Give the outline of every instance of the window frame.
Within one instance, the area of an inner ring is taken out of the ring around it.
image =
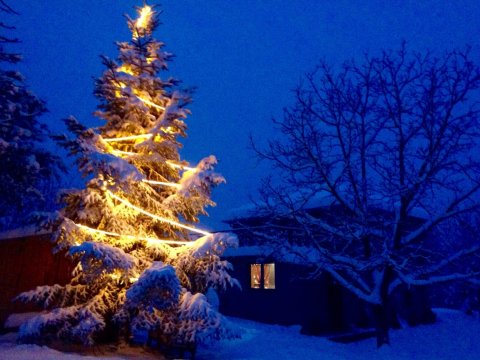
[[[262,283],[262,268],[263,268],[261,263],[254,263],[250,264],[250,288],[253,289],[261,289],[263,284]],[[255,276],[258,275],[257,279],[256,280]],[[257,280],[258,282],[255,281]]]
[[[276,275],[275,264],[276,263],[272,262],[270,263],[266,263],[262,264],[262,281],[263,289],[268,290],[275,290],[276,288],[276,280],[275,282]],[[269,269],[268,271],[265,269]],[[267,280],[267,276],[268,274],[268,278]]]
[[[250,263],[250,289],[257,290],[276,290],[276,269],[275,262],[256,262],[254,263]],[[258,279],[254,278],[258,276]]]

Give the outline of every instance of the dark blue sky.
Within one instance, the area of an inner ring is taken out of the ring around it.
[[[186,86],[198,86],[191,109],[193,113],[187,121],[189,129],[182,157],[193,162],[213,153],[220,159],[219,171],[227,178],[227,183],[216,190],[213,197],[218,206],[210,211],[212,218],[205,222],[216,228],[222,227],[220,221],[232,209],[248,203],[248,195],[254,192],[266,168],[257,164],[252,151],[248,149],[248,134],[262,141],[272,133],[271,117],[281,114],[282,107],[292,103],[291,89],[296,86],[304,73],[312,69],[321,57],[336,63],[352,57],[361,57],[365,50],[374,52],[384,48],[396,48],[405,39],[411,49],[442,51],[470,43],[478,49],[480,36],[480,0],[383,1],[338,0],[334,1],[300,0],[291,1],[163,0],[162,23],[155,37],[167,43],[166,49],[176,55],[169,74],[182,80]],[[117,56],[114,41],[129,40],[129,35],[123,13],[134,15],[133,5],[141,5],[142,1],[99,0],[51,1],[11,0],[11,4],[22,16],[8,19],[17,26],[17,35],[23,41],[19,47],[25,58],[21,69],[33,91],[47,101],[50,112],[44,118],[53,130],[62,129],[61,119],[72,114],[86,125],[98,124],[92,115],[97,103],[92,95],[94,77],[99,77],[103,69],[98,55]]]

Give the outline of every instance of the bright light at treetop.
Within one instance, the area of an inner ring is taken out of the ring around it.
[[[138,19],[136,20],[135,25],[138,29],[143,29],[147,28],[153,14],[150,6],[144,6],[140,11],[140,15]]]

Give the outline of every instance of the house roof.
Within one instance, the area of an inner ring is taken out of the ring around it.
[[[23,227],[9,230],[2,232],[0,232],[0,241],[3,240],[19,238],[42,235],[48,234],[49,232],[43,229],[39,229],[38,227],[31,225],[29,226]]]
[[[231,257],[252,256],[269,256],[273,254],[275,250],[271,247],[265,246],[241,246],[237,248],[229,248],[224,252],[223,257]]]
[[[223,222],[230,224],[242,219],[261,218],[263,215],[253,203],[250,203],[230,210],[227,215],[227,219]],[[326,208],[337,203],[336,200],[330,192],[326,191],[321,191],[309,198],[302,208],[306,210],[310,210]],[[392,203],[389,201],[390,199],[377,197],[379,199],[372,198],[371,201],[374,208],[393,213],[400,202]],[[409,216],[425,220],[430,218],[431,216],[423,207],[413,207],[409,212]]]
[[[319,260],[320,256],[315,248],[306,246],[292,246],[287,249],[282,247],[280,248],[276,248],[269,246],[241,246],[237,248],[228,248],[225,252],[222,257],[230,258],[241,257],[265,257],[272,258],[279,262],[306,265],[314,263]]]

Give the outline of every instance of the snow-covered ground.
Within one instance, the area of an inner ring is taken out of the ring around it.
[[[310,359],[350,359],[354,360],[397,359],[480,359],[480,342],[478,338],[480,331],[480,319],[453,310],[437,309],[438,320],[436,324],[391,331],[391,346],[385,346],[377,351],[374,338],[350,344],[340,344],[318,337],[300,335],[298,326],[288,327],[269,325],[238,319],[231,319],[246,330],[242,340],[224,341],[208,347],[199,347],[196,360],[237,359]],[[119,359],[159,360],[159,356],[137,349],[123,349],[117,353],[100,352],[87,356],[62,353],[48,348],[31,345],[15,345],[15,334],[8,334],[0,337],[0,359],[16,360],[25,359],[45,360],[58,359],[78,360],[105,359],[110,360]]]
[[[267,325],[243,320],[235,320],[241,325],[248,330],[242,339],[234,342],[222,342],[199,352],[197,359],[301,359],[343,359],[360,360],[391,359],[480,359],[480,342],[478,338],[480,331],[480,319],[465,314],[455,310],[437,309],[438,321],[434,324],[391,331],[391,346],[385,346],[377,350],[376,345],[376,340],[372,338],[355,343],[345,344],[334,343],[324,338],[300,335],[298,327],[287,327]]]
[[[143,360],[162,360],[161,356],[144,350],[140,348],[122,348],[114,352],[103,349],[93,349],[90,355],[61,352],[47,347],[27,344],[16,344],[16,333],[10,333],[0,337],[0,360],[84,360],[132,360],[136,359]]]

